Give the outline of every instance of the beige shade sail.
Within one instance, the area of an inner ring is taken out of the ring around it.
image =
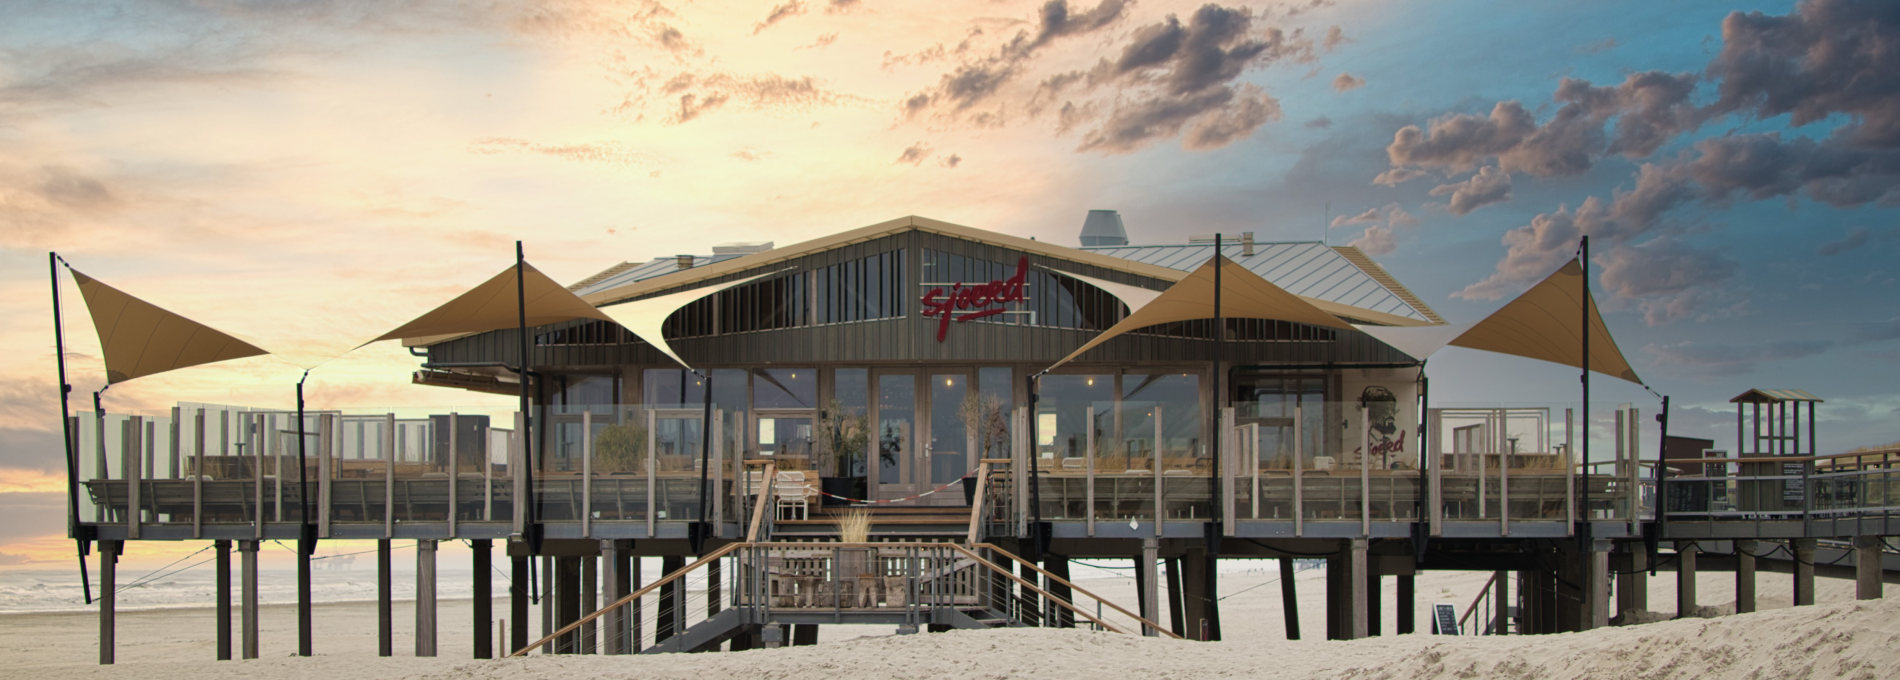
[[[1156,291],[1126,284],[1122,284],[1054,269],[1046,269],[1053,273],[1080,281],[1109,293],[1126,305],[1131,313],[1144,307],[1161,295],[1163,291]]]
[[[518,327],[521,321],[517,303],[517,266],[510,266],[494,277],[433,310],[371,341],[477,333]],[[521,298],[526,311],[526,325],[532,327],[584,318],[611,321],[609,317],[532,266],[524,263],[520,267],[523,286]]]
[[[684,367],[691,368],[668,344],[662,334],[662,328],[665,322],[672,314],[685,306],[705,297],[727,289],[779,273],[771,272],[764,274],[695,289],[598,308],[610,320],[617,323]]]
[[[100,338],[106,368],[108,385],[176,369],[228,360],[267,354],[265,350],[231,335],[181,316],[104,284],[76,270],[72,270]]]
[[[1221,299],[1219,316],[1226,318],[1246,318],[1279,320],[1351,331],[1353,327],[1224,257],[1216,256],[1143,306],[1132,310],[1128,316],[1049,368],[1053,370],[1114,337],[1141,328],[1165,323],[1212,318],[1216,316],[1214,302],[1216,262],[1221,274]]]
[[[1354,324],[1355,328],[1399,351],[1416,359],[1423,360],[1450,343],[1464,333],[1472,328],[1474,324],[1458,324],[1420,327],[1378,326]]]
[[[1588,330],[1590,343],[1589,370],[1636,383],[1642,384],[1609,332],[1587,287],[1581,261],[1574,259],[1452,341],[1449,345],[1519,356],[1583,368],[1582,340],[1585,326],[1582,310],[1588,304]]]

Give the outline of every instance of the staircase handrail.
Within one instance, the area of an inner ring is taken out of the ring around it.
[[[968,528],[967,543],[973,545],[977,544],[984,509],[987,505],[987,489],[989,473],[989,462],[981,462],[977,471],[977,478]]]
[[[775,486],[773,482],[776,476],[776,463],[770,463],[765,466],[761,476],[761,487],[757,503],[754,507],[746,542],[758,542],[766,508],[774,503],[773,495]]]
[[[666,584],[682,579],[690,572],[710,564],[739,548],[750,544],[737,542],[728,544],[709,554],[636,591],[592,612],[519,650],[507,656],[518,657],[527,655],[533,649],[548,644],[560,636],[578,630],[582,625],[593,621],[614,609],[625,605],[648,594]]]
[[[1498,576],[1498,572],[1493,572],[1490,578],[1486,582],[1465,612],[1460,618],[1458,622],[1460,630],[1464,629],[1465,623],[1476,611],[1478,606],[1490,593],[1497,580]]]
[[[1003,555],[1020,564],[1026,566],[1054,582],[1069,588],[1074,593],[1080,593],[1140,622],[1161,634],[1176,639],[1185,639],[1156,623],[1127,610],[1114,603],[1049,572],[1038,566],[992,544],[982,543],[971,547],[987,549]],[[1076,607],[1070,602],[1049,593],[1002,567],[991,562],[969,548],[950,544],[953,548],[970,556],[980,563],[1069,610],[1113,632],[1124,632]]]

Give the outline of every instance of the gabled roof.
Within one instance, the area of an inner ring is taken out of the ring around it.
[[[1237,242],[1222,247],[1222,254],[1285,290],[1307,298],[1408,319],[1415,323],[1386,325],[1421,325],[1446,323],[1440,316],[1354,247],[1330,247],[1320,242],[1255,243],[1253,256],[1242,255],[1246,247]],[[1198,266],[1213,256],[1213,244],[1084,247],[1086,251],[1185,271]]]
[[[1795,402],[1823,402],[1824,400],[1802,390],[1786,389],[1752,389],[1731,399],[1729,403],[1772,403]]]
[[[1188,278],[1188,270],[1211,258],[1212,246],[1172,246],[1160,248],[1199,248],[1199,256],[1190,260],[1187,252],[1155,263],[1129,256],[1125,248],[1072,248],[915,216],[909,216],[754,254],[700,258],[691,269],[679,269],[672,257],[599,277],[597,281],[575,291],[591,304],[602,306],[766,266],[834,248],[909,231],[930,232],[1170,282]],[[1322,244],[1261,244],[1261,254],[1283,245],[1289,247],[1276,258],[1244,258],[1239,261],[1253,269],[1249,261],[1273,264],[1270,270],[1297,277],[1299,289],[1287,289],[1330,314],[1381,325],[1416,326],[1440,323],[1435,314],[1420,314],[1343,257]],[[1319,257],[1339,264],[1315,269],[1306,262]],[[1268,274],[1261,274],[1277,285],[1288,287]],[[1227,254],[1239,256],[1238,244]]]

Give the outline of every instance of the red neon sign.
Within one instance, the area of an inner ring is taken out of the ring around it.
[[[985,284],[966,285],[961,282],[954,284],[947,295],[942,287],[933,288],[921,298],[924,317],[939,317],[937,336],[939,342],[944,341],[950,321],[963,322],[998,315],[1008,311],[1003,305],[1027,300],[1024,291],[1028,260],[1025,256],[1020,258],[1013,276],[1006,280],[994,280]],[[977,310],[957,315],[957,310]]]

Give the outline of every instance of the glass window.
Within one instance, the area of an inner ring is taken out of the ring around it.
[[[832,401],[827,405],[823,415],[825,421],[817,436],[830,456],[829,463],[832,476],[861,477],[865,474],[866,456],[869,450],[870,426],[866,419],[868,412],[868,368],[840,368],[833,371]]]
[[[1038,455],[1044,459],[1085,457],[1090,425],[1088,419],[1090,408],[1094,409],[1095,421],[1093,425],[1098,452],[1106,452],[1105,445],[1113,430],[1104,426],[1113,423],[1114,391],[1114,375],[1073,375],[1048,375],[1040,379],[1038,406]]]
[[[677,369],[648,369],[644,372],[642,405],[658,407],[678,407],[686,405],[703,403],[705,396],[703,379],[682,368]]]
[[[1014,410],[1013,393],[1014,382],[1012,369],[1005,367],[986,367],[980,369],[978,374],[981,405],[987,415],[984,425],[978,430],[976,440],[978,458],[1009,458],[1011,414]]]
[[[1185,459],[1207,456],[1201,445],[1203,424],[1198,375],[1174,373],[1162,374],[1123,374],[1123,404],[1122,427],[1125,446],[1150,452],[1159,444],[1164,467],[1187,467],[1193,464]],[[1159,423],[1159,435],[1157,439],[1157,418]]]
[[[809,409],[817,407],[817,370],[810,368],[772,368],[768,369],[755,369],[753,373],[753,405],[755,409]]]

